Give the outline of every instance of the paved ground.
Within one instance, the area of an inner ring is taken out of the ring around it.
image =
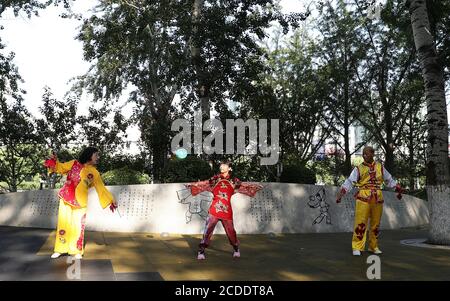
[[[351,233],[327,234],[278,234],[274,236],[266,235],[240,235],[242,257],[234,260],[231,255],[231,249],[225,236],[215,234],[211,247],[207,252],[207,261],[198,262],[196,258],[196,251],[200,235],[170,235],[164,238],[160,234],[144,233],[122,233],[86,232],[87,243],[85,256],[81,263],[81,280],[295,280],[367,280],[366,273],[369,264],[365,262],[369,254],[365,251],[361,257],[352,257],[350,247]],[[68,262],[72,257],[64,257],[54,260],[49,259],[53,247],[54,231],[45,229],[6,227],[0,227],[0,280],[68,280],[67,275],[68,268],[74,269],[73,262]],[[381,257],[381,280],[450,280],[450,250],[432,249],[401,245],[400,240],[426,237],[426,228],[409,228],[400,230],[387,230],[382,232],[380,248],[385,252]]]

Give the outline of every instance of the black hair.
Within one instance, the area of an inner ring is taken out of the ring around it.
[[[230,166],[231,167],[232,166],[232,162],[229,160],[222,160],[221,159],[220,164],[225,164]]]
[[[97,148],[93,147],[86,147],[86,148],[82,150],[79,156],[79,157],[78,161],[82,164],[84,164],[90,161],[92,157],[93,154],[99,151]]]

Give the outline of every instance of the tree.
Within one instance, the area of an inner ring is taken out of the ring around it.
[[[2,178],[8,185],[10,191],[16,191],[18,186],[28,177],[33,176],[36,172],[41,171],[41,166],[40,161],[44,155],[43,142],[42,136],[37,134],[36,127],[31,116],[22,103],[25,91],[19,88],[19,84],[23,81],[18,72],[16,67],[13,62],[14,52],[6,56],[0,53],[0,104],[1,108],[0,119],[0,173],[2,173]],[[52,4],[58,5],[62,3],[66,9],[70,9],[69,0],[49,0],[44,2],[36,0],[5,0],[0,3],[0,18],[7,8],[11,8],[16,16],[21,12],[25,12],[27,16],[38,15],[39,10],[43,9]],[[0,37],[0,49],[4,48]],[[42,121],[39,127],[42,129]],[[4,26],[0,26],[1,31]]]
[[[77,97],[70,96],[66,101],[59,101],[55,99],[51,90],[49,87],[44,87],[44,92],[42,98],[43,103],[39,110],[43,117],[36,120],[37,128],[40,137],[48,148],[56,152],[64,148],[68,148],[70,143],[74,143],[76,139],[76,121],[77,106],[79,101]]]
[[[199,104],[197,92],[202,89],[207,97],[204,103],[223,105],[226,101],[252,97],[255,90],[250,84],[262,70],[261,52],[255,41],[255,36],[264,37],[263,29],[269,27],[271,21],[279,19],[286,27],[295,22],[295,17],[285,18],[274,9],[268,8],[273,1],[266,0],[254,2],[226,1],[183,2],[173,1],[110,1],[102,0],[97,8],[97,13],[85,20],[78,38],[83,42],[85,58],[93,64],[89,73],[80,80],[81,85],[94,95],[95,99],[115,100],[128,86],[132,91],[129,100],[135,103],[137,107],[135,119],[141,130],[143,143],[151,157],[154,180],[159,181],[168,159],[171,136],[170,125],[178,111],[173,106],[174,98],[178,93],[181,97],[181,110],[185,112],[197,109]],[[200,13],[193,17],[192,10]]]
[[[7,183],[9,192],[16,192],[19,185],[29,177],[33,176],[40,170],[43,151],[35,131],[34,124],[32,123],[30,115],[19,99],[11,101],[6,100],[5,91],[0,90],[0,172],[4,180]]]
[[[209,119],[209,109],[212,103],[219,101],[224,90],[232,92],[234,87],[238,87],[237,82],[254,78],[255,74],[263,68],[262,61],[257,58],[263,54],[256,41],[266,36],[264,30],[269,28],[272,21],[278,21],[286,32],[290,24],[294,28],[298,26],[298,21],[304,19],[309,15],[309,11],[301,14],[294,14],[284,15],[280,13],[280,7],[274,0],[248,1],[232,0],[219,2],[203,0],[192,0],[192,11],[186,22],[188,24],[186,34],[190,48],[190,53],[194,76],[193,81],[197,97],[201,103],[203,112]],[[232,93],[229,98],[234,99]]]
[[[17,187],[29,176],[36,172],[39,150],[34,126],[31,120],[31,116],[23,105],[23,94],[26,92],[20,88],[20,83],[23,81],[16,67],[13,62],[14,54],[12,53],[5,55],[0,52],[0,174],[2,174],[2,179],[7,183],[9,191],[17,191]],[[4,47],[0,41],[0,50]]]
[[[281,32],[278,33],[266,48],[268,58],[266,63],[269,67],[266,72],[261,75],[261,80],[254,84],[258,91],[257,96],[249,100],[242,110],[247,112],[247,116],[256,119],[261,118],[280,119],[280,145],[281,151],[280,160],[295,161],[295,164],[304,164],[314,157],[329,135],[329,125],[324,123],[323,115],[326,81],[325,73],[314,64],[314,59],[317,47],[304,31],[298,30],[293,36],[284,43],[281,39]]]
[[[396,174],[394,161],[401,137],[405,134],[405,127],[409,114],[408,110],[417,110],[420,105],[420,101],[411,106],[411,100],[400,93],[409,83],[419,71],[418,65],[415,59],[412,36],[409,25],[409,20],[402,4],[392,0],[388,0],[381,13],[381,19],[369,19],[367,13],[370,2],[353,0],[353,4],[361,21],[365,44],[368,45],[366,58],[363,64],[358,68],[358,77],[363,93],[357,96],[360,101],[356,104],[362,113],[358,115],[358,120],[370,133],[379,146],[383,149],[385,157],[385,166],[391,173]]]
[[[185,81],[189,76],[189,49],[180,37],[176,21],[178,12],[188,9],[182,3],[166,1],[162,3],[140,3],[136,6],[130,2],[118,1],[101,1],[97,8],[98,13],[85,20],[78,38],[83,42],[85,59],[93,63],[92,67],[88,74],[82,78],[80,82],[82,86],[92,93],[95,101],[103,99],[109,101],[117,99],[128,86],[131,90],[129,101],[136,103],[135,119],[140,128],[142,134],[141,138],[152,156],[154,178],[158,181],[167,159],[170,143],[171,106],[175,96],[179,92]]]
[[[405,85],[399,94],[410,100],[409,106],[414,106],[413,110],[408,108],[405,110],[408,114],[408,118],[405,124],[405,129],[404,134],[400,137],[399,144],[400,145],[398,153],[399,157],[395,165],[404,165],[404,175],[407,179],[409,189],[414,190],[416,187],[415,183],[417,178],[424,177],[425,173],[426,153],[426,122],[424,108],[425,107],[424,100],[423,82],[418,73],[415,80],[411,80],[408,85]],[[420,103],[420,107],[417,107],[416,103]],[[401,177],[399,173],[397,177]]]
[[[38,15],[38,11],[47,7],[52,4],[58,5],[62,3],[66,9],[70,9],[70,0],[49,0],[45,1],[35,0],[3,0],[0,4],[0,17],[6,9],[11,8],[13,9],[15,15],[18,16],[20,11],[24,11],[29,18],[33,15]]]
[[[323,66],[328,82],[326,83],[327,93],[325,105],[326,113],[324,116],[331,127],[331,136],[338,136],[335,140],[336,144],[344,151],[345,157],[343,172],[346,175],[350,174],[352,168],[351,155],[359,149],[358,145],[352,153],[350,146],[350,130],[357,120],[357,116],[361,113],[357,105],[362,88],[358,81],[358,70],[366,56],[367,46],[362,36],[362,29],[356,12],[349,10],[347,4],[342,0],[338,0],[335,6],[330,1],[320,3],[318,7],[320,13],[320,17],[317,22],[317,28],[320,32],[319,43],[320,47],[317,47],[317,51],[319,63]]]
[[[59,159],[61,160],[60,151],[64,149],[67,150],[71,148],[70,144],[74,145],[77,137],[76,132],[76,117],[78,98],[70,95],[66,101],[59,101],[55,99],[51,90],[49,87],[44,87],[44,93],[42,97],[43,104],[39,109],[43,117],[36,120],[36,124],[39,140],[44,148],[46,148],[48,154],[53,153],[57,154]],[[53,172],[50,178],[48,176],[48,186],[51,188],[55,188],[55,184],[63,177]]]
[[[126,131],[129,125],[130,121],[126,120],[119,109],[114,110],[108,103],[105,103],[97,108],[93,106],[89,107],[89,113],[85,116],[79,116],[77,119],[77,123],[80,127],[78,134],[78,140],[80,145],[86,145],[93,146],[99,149],[103,161],[108,160],[108,158],[120,153],[121,149],[125,145]],[[103,170],[101,163],[98,169]]]
[[[128,185],[145,184],[149,184],[149,176],[138,171],[132,169],[126,166],[124,167],[110,170],[102,174],[102,177],[106,185]]]
[[[450,179],[448,153],[448,123],[446,105],[443,68],[438,59],[434,38],[430,31],[430,25],[426,3],[424,0],[408,0],[409,10],[411,17],[411,24],[414,36],[415,47],[421,66],[425,89],[425,97],[427,104],[427,122],[428,126],[427,145],[427,164],[426,168],[427,184],[427,194],[430,205],[430,223],[429,242],[436,244],[441,244],[450,245]]]
[[[215,173],[208,164],[208,163],[193,155],[183,159],[172,158],[169,162],[163,174],[164,182],[169,183],[176,183],[191,182],[208,179]]]
[[[431,35],[435,38],[435,44],[439,62],[443,67],[444,76],[444,80],[447,81],[450,77],[450,36],[448,33],[450,26],[450,1],[432,0],[427,0],[426,2],[428,14],[430,25],[430,31]]]

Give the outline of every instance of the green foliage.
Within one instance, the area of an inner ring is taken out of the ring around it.
[[[66,9],[70,9],[70,0],[2,0],[0,4],[0,17],[4,11],[8,8],[12,8],[15,15],[18,16],[21,11],[25,12],[29,18],[33,15],[38,16],[38,11],[47,7],[52,4],[56,5],[63,4]]]
[[[41,171],[41,160],[45,153],[42,133],[38,133],[36,125],[32,117],[23,104],[23,96],[25,92],[19,85],[23,81],[13,61],[14,57],[14,52],[7,55],[2,51],[0,54],[0,170],[1,178],[6,184],[8,190],[13,192],[17,190],[26,179],[31,177],[37,172]],[[46,7],[52,3],[56,5],[63,3],[65,8],[69,8],[69,0],[50,0],[46,1],[26,0],[8,0],[0,2],[0,17],[6,9],[11,8],[17,17],[21,11],[26,13],[30,17],[33,15],[38,15],[38,11]],[[0,39],[0,50],[5,48]],[[0,25],[0,30],[4,28]]]
[[[163,174],[163,182],[170,183],[183,183],[209,179],[214,173],[208,163],[201,159],[195,156],[189,155],[184,159],[180,159],[174,158],[169,161],[165,170]]]
[[[424,177],[426,136],[426,118],[420,114],[423,103],[424,89],[411,35],[410,20],[405,4],[396,0],[386,0],[380,19],[367,19],[367,9],[374,1],[320,1],[313,6],[319,11],[317,19],[309,20],[291,35],[283,37],[290,25],[297,27],[302,18],[282,15],[276,0],[250,1],[202,1],[197,19],[193,17],[193,1],[138,1],[100,0],[95,12],[85,19],[77,37],[83,44],[84,58],[92,64],[89,72],[80,78],[73,90],[76,94],[63,101],[54,98],[49,88],[45,88],[41,109],[42,119],[34,120],[22,105],[24,91],[20,87],[21,77],[13,62],[14,54],[0,53],[0,181],[12,191],[27,184],[20,185],[34,173],[43,171],[41,160],[48,155],[48,149],[56,150],[61,161],[77,158],[83,142],[101,149],[100,172],[109,172],[114,183],[139,183],[149,181],[141,173],[150,173],[155,181],[182,182],[205,179],[217,171],[217,165],[211,169],[205,161],[218,159],[219,155],[201,160],[193,156],[183,160],[167,160],[173,133],[169,126],[175,118],[191,117],[205,97],[222,122],[229,118],[280,118],[281,161],[285,164],[281,179],[277,179],[277,166],[259,166],[257,157],[233,156],[234,175],[247,181],[262,181],[313,182],[313,173],[317,175],[318,182],[335,185],[348,175],[350,163],[349,130],[356,121],[367,129],[362,141],[374,142],[381,147],[387,162],[397,169],[391,171],[402,183],[409,184]],[[436,40],[440,63],[445,67],[450,66],[449,1],[427,0],[432,35]],[[23,11],[30,16],[51,4],[63,3],[69,9],[69,1],[6,0],[0,3],[0,16],[5,9],[12,8],[16,15]],[[122,155],[126,130],[133,121],[141,131],[142,156],[136,157]],[[329,137],[333,137],[345,152],[346,162],[337,157],[310,163],[316,152]],[[129,101],[136,106],[132,120],[128,120],[111,106],[126,91],[131,91]],[[96,102],[85,116],[75,116],[80,92],[90,92]],[[264,48],[261,43],[274,20],[282,25]],[[175,94],[181,95],[181,105],[174,106]],[[69,142],[74,140],[83,141],[73,150]],[[238,104],[232,110],[228,105],[230,100]],[[449,76],[449,68],[444,68],[445,77]]]
[[[6,146],[0,147],[0,172],[2,175],[2,180],[7,183],[7,189],[12,192],[16,192],[20,184],[40,170],[41,164],[41,159],[43,156],[43,150],[38,144],[16,144],[12,146]]]
[[[87,141],[87,145],[97,147],[103,155],[107,153],[110,155],[121,150],[124,146],[124,141],[126,137],[126,131],[130,122],[122,114],[120,110],[113,110],[108,102],[106,102],[99,108],[89,107],[89,112],[87,116],[79,116],[77,119],[77,123],[81,128],[79,135],[79,139],[83,141]]]
[[[40,183],[35,181],[24,181],[26,182],[22,182],[18,187],[18,190],[26,190],[24,191],[31,190],[38,190],[40,186]]]
[[[17,190],[18,185],[31,175],[35,174],[39,167],[40,156],[42,156],[43,152],[39,137],[36,133],[35,126],[30,114],[22,103],[24,91],[20,87],[21,78],[16,67],[12,61],[14,55],[4,56],[0,52],[0,174],[2,174],[2,178],[7,184],[7,189],[13,192]]]
[[[74,97],[70,97],[65,101],[60,101],[54,98],[52,91],[49,87],[44,87],[44,93],[42,97],[43,105],[39,108],[43,118],[36,120],[38,134],[47,147],[51,150],[57,152],[63,148],[67,148],[70,142],[75,141],[77,137],[75,129],[76,121],[76,114],[78,102],[78,98]]]
[[[116,4],[111,6],[111,1],[100,0],[93,16],[85,19],[78,38],[83,44],[84,58],[93,64],[87,75],[80,78],[79,87],[92,93],[95,100],[115,100],[128,87],[133,88],[129,100],[136,103],[135,120],[141,131],[141,139],[148,156],[152,157],[152,173],[156,182],[160,180],[167,161],[171,137],[170,124],[177,114],[191,113],[197,108],[200,94],[207,97],[209,102],[218,104],[217,112],[221,111],[220,105],[230,99],[252,98],[258,90],[250,84],[264,70],[263,55],[256,38],[261,38],[265,35],[264,29],[269,28],[272,21],[279,20],[286,30],[292,23],[294,27],[302,16],[298,15],[284,16],[274,0],[251,1],[243,2],[239,0],[221,1],[203,1],[198,11],[198,17],[194,17],[192,1],[147,1],[138,5],[125,1],[112,1]],[[172,104],[176,93],[182,96],[181,108],[174,108]],[[204,87],[204,92],[198,93],[199,86]]]
[[[127,167],[122,167],[122,168],[109,171],[101,175],[106,185],[127,185],[142,184],[146,184],[150,183],[150,179],[148,175],[142,173],[131,169]]]
[[[426,0],[426,3],[430,25],[431,30],[430,31],[432,36],[435,37],[436,48],[438,55],[439,64],[443,66],[444,78],[447,82],[450,78],[450,35],[448,34],[450,26],[450,1],[434,0]]]
[[[281,158],[291,155],[297,157],[305,163],[312,158],[315,152],[323,143],[328,134],[320,130],[318,138],[313,135],[321,126],[326,127],[322,122],[323,109],[325,96],[323,87],[327,86],[327,80],[317,68],[314,63],[315,55],[315,48],[313,39],[303,30],[297,30],[291,38],[287,39],[281,35],[281,31],[279,28],[275,35],[266,48],[266,70],[254,84],[254,88],[259,90],[255,97],[243,100],[241,114],[248,118],[267,118],[280,120],[280,143],[282,151]]]
[[[233,162],[233,176],[237,177],[243,181],[256,182],[276,182],[276,172],[274,166],[261,166],[257,157],[240,156],[236,156],[230,160]],[[215,169],[218,170],[219,166]]]
[[[120,168],[128,167],[129,169],[144,173],[146,173],[145,161],[142,155],[138,155],[134,156],[123,154],[116,154],[102,153],[100,157],[100,162],[97,168],[101,173],[117,169],[122,169]]]
[[[316,176],[313,170],[304,165],[302,165],[296,164],[298,165],[286,165],[283,167],[283,171],[280,178],[281,182],[286,183],[292,183],[311,184],[315,184],[316,182]]]
[[[338,156],[337,158],[333,156],[328,156],[320,160],[314,161],[313,165],[313,169],[317,176],[317,182],[321,184],[331,185],[336,186],[342,184],[345,179],[350,174],[345,174],[345,167],[343,158]]]

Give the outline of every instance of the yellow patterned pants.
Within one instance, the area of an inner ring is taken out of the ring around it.
[[[60,200],[58,214],[58,221],[54,252],[61,253],[67,253],[70,255],[74,255],[79,254],[83,255],[84,251],[84,234],[87,208],[75,208],[67,204],[62,200]]]
[[[378,243],[379,229],[383,208],[383,203],[368,202],[364,202],[356,199],[355,217],[354,224],[354,229],[352,241],[352,250],[358,250],[363,251],[365,247],[367,232],[369,230],[369,250],[373,251],[378,247]],[[370,218],[370,227],[368,227],[368,221]]]

